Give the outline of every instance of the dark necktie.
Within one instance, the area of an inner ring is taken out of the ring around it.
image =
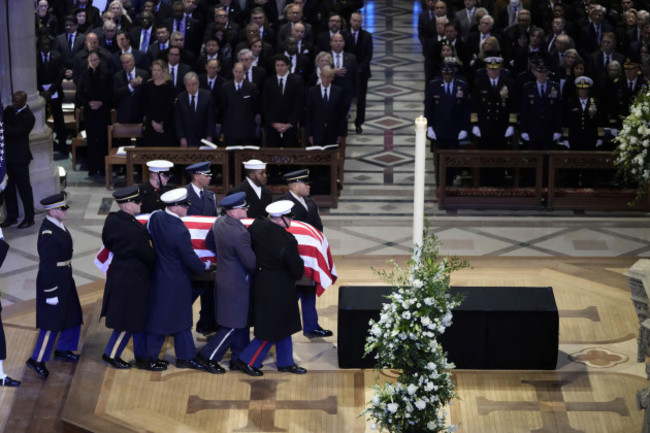
[[[170,72],[170,77],[173,84],[176,85],[175,76],[175,67],[171,67]]]
[[[241,89],[241,84],[236,84],[236,93],[239,93]]]
[[[106,40],[106,46],[110,48],[112,44],[112,41],[110,40]]]
[[[324,102],[328,103],[328,90],[326,87],[324,90],[324,94],[323,98]]]
[[[182,21],[178,20],[176,22],[176,31],[181,31],[180,26],[181,28],[180,24],[181,26],[181,22]]]
[[[605,66],[606,69],[609,64],[611,60],[611,56],[610,55],[606,55]]]
[[[71,51],[72,51],[73,47],[73,36],[72,34],[68,34],[68,44]]]
[[[149,36],[147,31],[146,30],[142,30],[141,40],[140,51],[145,52],[147,51],[147,49],[149,42]]]
[[[279,81],[279,89],[281,94],[283,94],[283,78],[280,78]]]
[[[213,90],[214,80],[209,80],[208,84],[209,82],[209,85],[210,89]]]
[[[195,95],[191,95],[191,103],[190,101],[191,108],[193,112],[196,112]]]

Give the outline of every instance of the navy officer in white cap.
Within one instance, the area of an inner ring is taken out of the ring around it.
[[[146,162],[149,172],[149,180],[138,185],[142,202],[141,213],[150,213],[156,210],[163,209],[164,205],[160,199],[161,195],[168,190],[167,184],[171,176],[170,171],[174,165],[172,162],[164,160],[154,160]]]
[[[134,216],[140,213],[141,201],[138,187],[135,185],[114,191],[113,196],[120,210],[112,212],[107,216],[102,232],[102,240],[105,247],[113,253],[113,258],[107,273],[101,315],[106,318],[106,327],[114,330],[105,349],[102,359],[114,368],[119,369],[131,368],[130,364],[121,358],[122,353],[132,336],[134,350],[136,359],[145,358],[145,331],[149,301],[151,275],[156,261],[156,255],[149,232]],[[159,370],[153,363],[146,369]]]
[[[266,216],[265,208],[272,202],[272,193],[266,186],[267,180],[266,163],[255,159],[243,162],[245,176],[245,180],[229,193],[239,192],[242,191],[246,193],[247,202],[249,203],[248,218],[256,218],[262,216]]]
[[[185,168],[186,172],[190,178],[190,182],[185,186],[191,204],[187,212],[187,216],[217,216],[217,202],[216,195],[208,189],[211,179],[210,161],[193,164]],[[195,301],[200,295],[200,300],[201,306],[199,315],[199,319],[196,325],[196,331],[201,334],[206,335],[215,332],[217,328],[214,313],[214,307],[213,286],[212,282],[196,281],[193,284],[194,292],[193,296]]]
[[[216,363],[220,361],[227,350],[231,349],[231,368],[236,367],[232,361],[237,359],[249,342],[249,328],[253,322],[250,316],[250,299],[252,276],[256,269],[256,258],[251,245],[251,238],[246,226],[240,221],[247,217],[247,208],[246,195],[243,191],[225,197],[220,203],[225,212],[224,216],[217,218],[206,238],[206,244],[210,250],[215,252],[217,260],[216,275],[214,287],[216,302],[216,316],[219,327],[215,335],[211,337],[207,344],[201,351],[202,361]]]
[[[292,210],[295,220],[305,222],[311,225],[316,229],[321,232],[323,231],[323,225],[319,214],[318,207],[314,201],[310,196],[310,188],[309,169],[302,169],[284,174],[283,177],[289,186],[289,191],[278,199],[281,200],[291,200],[294,204]],[[301,301],[303,324],[303,333],[309,337],[328,337],[333,335],[332,331],[324,329],[318,324],[318,315],[316,309],[316,291],[314,281],[308,281],[309,284],[298,284],[297,289]]]
[[[82,311],[71,267],[71,261],[73,253],[73,243],[71,235],[62,222],[68,217],[68,206],[63,194],[59,193],[45,198],[40,202],[47,213],[39,231],[37,246],[39,257],[39,267],[36,283],[36,326],[40,329],[35,348],[30,358],[26,361],[26,365],[44,379],[50,374],[44,362],[49,361],[58,334],[58,340],[54,354],[55,360],[71,362],[78,362],[79,355],[72,352],[78,348],[81,326],[83,322]]]
[[[251,376],[262,376],[261,365],[272,345],[276,346],[277,371],[303,374],[308,371],[294,363],[291,335],[302,330],[297,299],[296,281],[302,277],[304,272],[304,263],[300,256],[296,239],[287,229],[291,226],[293,202],[288,200],[281,200],[267,206],[268,218],[258,217],[249,228],[257,262],[253,289],[254,339],[241,354],[238,360],[231,361],[231,369],[239,370]]]
[[[136,367],[145,369],[153,363],[160,365],[164,362],[158,358],[166,336],[173,335],[177,368],[189,368],[217,373],[210,365],[204,364],[198,360],[192,333],[192,291],[191,274],[199,275],[209,268],[210,262],[203,263],[196,254],[192,246],[191,237],[188,229],[182,220],[191,204],[187,197],[187,189],[177,188],[162,194],[161,199],[165,206],[165,210],[153,212],[147,225],[158,257],[153,274],[146,331],[147,359],[136,359]]]

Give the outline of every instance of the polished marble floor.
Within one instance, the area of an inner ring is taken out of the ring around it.
[[[423,113],[424,78],[420,47],[416,35],[417,2],[383,0],[366,2],[364,27],[374,34],[375,45],[368,99],[368,112],[363,134],[357,135],[351,130],[347,143],[344,187],[338,208],[322,210],[325,232],[336,260],[344,260],[347,255],[369,256],[408,255],[412,244],[414,119]],[[568,211],[549,212],[461,211],[452,217],[438,208],[434,191],[433,163],[429,153],[426,163],[425,212],[429,223],[441,239],[441,253],[464,256],[561,257],[650,257],[650,215],[641,213],[588,213],[578,216]],[[69,160],[59,163],[68,170],[67,190],[71,207],[68,224],[76,244],[73,264],[74,274],[78,285],[102,279],[103,275],[92,263],[101,243],[101,230],[106,214],[115,208],[110,191],[86,178],[86,172],[73,171]],[[4,233],[12,248],[0,272],[0,298],[5,305],[33,298],[38,260],[36,249],[37,229],[43,217],[39,214],[36,226],[25,230],[7,229]]]

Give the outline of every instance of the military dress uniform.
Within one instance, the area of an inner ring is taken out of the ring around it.
[[[253,296],[254,326],[255,337],[242,353],[234,366],[248,374],[259,376],[263,373],[258,370],[272,345],[276,346],[277,365],[279,371],[303,374],[306,370],[296,365],[293,358],[291,335],[301,330],[301,324],[295,282],[303,276],[304,264],[299,253],[296,238],[284,228],[267,218],[257,218],[249,228],[253,247],[257,261],[257,270],[254,276]],[[290,213],[294,203],[287,201],[277,201],[265,208],[271,217],[281,217]]]
[[[561,133],[562,129],[562,106],[560,88],[557,83],[547,80],[542,87],[542,94],[540,94],[537,81],[527,82],[522,89],[521,103],[520,122],[521,132],[528,134],[529,141],[524,144],[525,150],[549,150],[553,149],[554,145],[553,135]]]
[[[436,135],[435,143],[437,149],[451,149],[458,148],[459,140],[458,138],[460,131],[468,131],[470,123],[469,96],[468,87],[466,82],[455,77],[450,83],[451,87],[447,87],[444,79],[437,79],[430,82],[427,88],[425,99],[425,116],[427,119],[428,125],[432,127]]]
[[[316,308],[316,292],[315,283],[310,285],[297,284],[297,288],[299,297],[301,304],[301,310],[303,322],[303,333],[308,336],[313,337],[328,337],[333,335],[332,331],[323,329],[318,322],[318,314]],[[323,229],[323,225],[319,214],[318,207],[314,201],[310,196],[298,197],[290,191],[278,198],[278,200],[288,200],[294,203],[292,210],[294,215],[293,219],[297,221],[306,222],[322,233]],[[309,182],[309,169],[303,169],[284,174],[283,178],[289,183],[298,182]]]
[[[36,283],[36,325],[40,330],[32,356],[27,361],[27,365],[45,379],[49,373],[43,364],[50,359],[58,333],[59,337],[55,353],[55,359],[75,362],[79,356],[71,352],[77,349],[79,340],[81,324],[83,323],[82,310],[72,273],[71,262],[73,254],[73,242],[69,231],[58,221],[48,215],[43,221],[38,236],[37,247],[39,258],[39,267]],[[46,210],[58,208],[68,209],[63,194],[56,194],[40,201]]]
[[[137,360],[145,356],[145,332],[149,299],[151,274],[155,265],[156,255],[150,235],[145,226],[132,215],[122,210],[108,214],[102,232],[102,240],[105,247],[113,253],[113,258],[107,273],[101,315],[106,318],[106,326],[114,330],[104,351],[103,359],[116,368],[129,368],[129,364],[119,357],[132,336],[135,356]],[[118,203],[140,200],[137,185],[116,191],[113,195]]]
[[[479,76],[474,84],[472,95],[470,120],[473,127],[478,125],[481,137],[477,138],[480,149],[505,149],[509,147],[505,135],[507,128],[516,126],[517,118],[514,101],[515,97],[515,88],[514,81],[502,75],[498,77],[496,86],[493,86],[489,76]]]
[[[141,209],[141,213],[151,213],[157,210],[164,209],[165,205],[161,199],[161,195],[168,191],[168,187],[162,185],[162,181],[160,181],[161,187],[158,189],[153,187],[150,182],[146,181],[138,185],[140,193],[140,198],[142,202]],[[147,166],[150,172],[154,175],[160,176],[164,175],[169,176],[169,170],[173,167],[173,163],[163,160],[155,160],[147,162]]]

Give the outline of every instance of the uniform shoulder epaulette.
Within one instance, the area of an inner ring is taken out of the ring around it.
[[[44,234],[52,234],[52,231],[50,230],[45,230],[41,232],[42,236]]]

